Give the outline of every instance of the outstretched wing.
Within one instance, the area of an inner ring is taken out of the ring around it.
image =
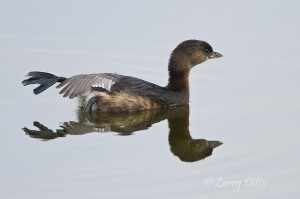
[[[101,73],[97,74],[89,74],[77,75],[69,78],[64,81],[57,86],[57,88],[63,88],[60,92],[60,94],[63,94],[63,97],[68,97],[71,99],[78,97],[83,96],[88,94],[94,90],[98,90],[103,89],[109,92],[112,86],[113,85],[119,81],[122,76],[114,73]]]

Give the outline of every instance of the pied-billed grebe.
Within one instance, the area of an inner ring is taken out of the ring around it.
[[[114,112],[135,111],[174,106],[188,104],[189,100],[189,75],[190,71],[194,66],[204,62],[208,59],[222,57],[220,53],[214,52],[211,46],[206,41],[192,40],[188,40],[181,43],[175,48],[171,54],[168,67],[169,73],[169,81],[167,86],[163,87],[157,85],[134,77],[120,75],[113,73],[83,74],[70,77],[71,78],[59,77],[49,73],[41,72],[29,72],[27,75],[31,77],[21,82],[24,86],[32,84],[41,84],[33,90],[34,94],[39,94],[57,82],[60,83],[57,87],[63,89],[59,92],[65,97],[73,98],[85,96],[92,92],[96,95],[90,98],[85,108],[86,112],[97,110],[98,111]]]

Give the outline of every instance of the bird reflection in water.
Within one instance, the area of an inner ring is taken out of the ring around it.
[[[36,121],[32,124],[40,130],[31,130],[25,127],[23,130],[26,134],[33,138],[37,138],[47,140],[63,137],[67,135],[80,135],[93,132],[116,132],[120,135],[130,135],[136,131],[148,129],[151,125],[167,119],[169,126],[169,136],[168,138],[171,152],[182,161],[187,162],[193,162],[201,160],[211,155],[214,149],[223,143],[219,141],[210,141],[203,139],[193,139],[190,134],[189,129],[189,106],[187,105],[166,109],[157,109],[146,111],[130,113],[83,113],[80,107],[77,112],[78,121],[65,122],[60,126],[61,128],[54,131]]]

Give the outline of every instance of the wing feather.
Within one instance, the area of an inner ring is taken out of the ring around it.
[[[88,82],[89,81],[80,80],[80,84],[78,90],[80,91],[74,95],[74,97],[78,97],[82,95],[84,92],[83,92],[85,89],[85,87]]]
[[[81,79],[78,79],[74,80],[74,87],[73,85],[69,91],[64,94],[67,96],[69,96],[70,99],[73,99],[77,93],[76,94],[76,89],[80,90],[81,83]]]
[[[86,95],[93,91],[93,88],[97,87],[101,87],[109,92],[112,86],[113,85],[119,81],[122,76],[117,74],[111,73],[100,73],[98,74],[77,75],[67,79],[58,85],[57,88],[62,88],[62,90],[58,93],[63,94],[63,97],[68,97],[72,99],[73,98]]]

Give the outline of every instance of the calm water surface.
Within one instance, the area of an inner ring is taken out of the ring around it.
[[[220,3],[192,1],[184,3],[178,1],[146,2],[128,1],[124,2],[74,1],[0,1],[0,33],[1,97],[0,170],[0,198],[201,198],[278,198],[299,196],[299,128],[300,95],[299,38],[300,32],[298,24],[299,12],[299,2],[261,1]],[[167,62],[171,51],[179,42],[191,38],[207,40],[215,50],[223,54],[223,58],[209,61],[194,68],[191,74],[191,105],[169,110],[152,111],[126,115],[122,114],[83,115],[77,113],[77,101],[62,98],[53,87],[37,97],[32,92],[33,87],[22,87],[21,82],[28,71],[37,70],[49,72],[66,77],[80,73],[111,72],[134,76],[162,85],[167,84]]]

